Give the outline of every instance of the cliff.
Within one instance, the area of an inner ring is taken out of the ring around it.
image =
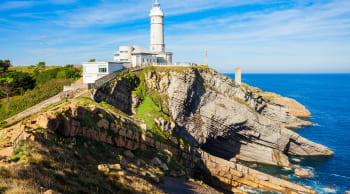
[[[37,193],[45,191],[49,193],[56,193],[52,190],[65,193],[114,193],[118,192],[145,193],[155,192],[160,193],[167,192],[167,187],[174,187],[168,184],[166,176],[188,178],[188,180],[182,179],[174,179],[184,183],[178,184],[177,187],[182,187],[184,192],[196,192],[190,188],[197,188],[198,193],[219,193],[214,189],[195,181],[189,177],[194,177],[216,186],[235,193],[245,193],[242,188],[256,190],[253,188],[290,193],[316,193],[313,190],[269,175],[207,153],[201,149],[191,152],[183,140],[163,131],[157,135],[149,128],[140,123],[130,116],[103,102],[97,103],[84,97],[56,104],[29,117],[11,127],[2,130],[3,138],[7,139],[9,134],[17,129],[23,131],[24,139],[13,152],[10,161],[5,162],[6,168],[0,163],[1,181],[6,181],[7,185],[4,191],[17,193],[20,188],[22,192],[31,193]],[[0,147],[5,146],[6,142],[2,141]],[[165,186],[159,184],[165,180]],[[178,192],[182,188],[177,188]]]
[[[173,131],[177,133],[195,147],[199,147],[212,154],[230,160],[240,159],[246,161],[282,166],[290,166],[288,155],[312,156],[319,155],[330,155],[334,154],[330,149],[322,145],[309,141],[286,127],[299,127],[313,124],[295,116],[310,116],[309,112],[300,104],[293,100],[269,93],[264,93],[260,90],[246,85],[240,86],[235,84],[233,80],[209,68],[201,67],[196,68],[184,67],[153,67],[145,70],[141,73],[139,87],[133,90],[148,94],[156,94],[163,97],[163,109],[176,124]],[[109,102],[113,97],[113,93],[103,93],[102,90],[112,91],[116,84],[109,83],[95,93],[96,100],[102,100]],[[142,95],[130,95],[125,101],[134,106],[129,109],[135,109],[142,100]]]
[[[290,193],[316,193],[313,190],[246,167],[236,162],[236,159],[281,166],[291,166],[287,155],[330,155],[335,154],[326,147],[310,141],[287,128],[311,125],[311,123],[298,118],[310,116],[309,112],[300,104],[295,101],[245,85],[239,86],[231,79],[209,68],[203,67],[149,67],[140,72],[127,73],[103,85],[92,93],[94,101],[88,98],[75,98],[68,101],[61,101],[44,108],[37,113],[13,122],[1,130],[0,153],[0,173],[4,174],[4,181],[9,183],[5,188],[10,192],[16,192],[14,185],[19,184],[23,191],[30,193],[42,192],[40,185],[60,192],[77,193],[93,191],[107,193],[116,191],[147,192],[167,192],[158,188],[157,184],[162,181],[164,176],[183,177],[193,177],[235,193],[246,193],[239,188],[245,187]],[[9,151],[11,143],[22,130],[24,139],[13,152],[10,160],[3,155],[4,151]]]

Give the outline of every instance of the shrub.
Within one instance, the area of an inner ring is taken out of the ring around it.
[[[19,96],[10,100],[10,103],[5,102],[1,102],[0,116],[0,120],[4,120],[25,110],[57,94],[62,91],[65,85],[69,85],[72,81],[67,79],[57,80],[54,79],[47,83],[39,87],[34,88],[33,90],[29,90],[25,92],[23,96]]]

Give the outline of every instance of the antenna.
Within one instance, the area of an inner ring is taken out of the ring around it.
[[[207,49],[205,49],[205,66],[208,66],[207,59]]]

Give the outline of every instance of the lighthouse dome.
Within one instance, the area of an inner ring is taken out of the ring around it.
[[[160,5],[157,0],[155,0],[155,2],[153,4],[153,8],[152,8],[150,13],[150,17],[155,16],[164,16],[163,11],[160,7]]]

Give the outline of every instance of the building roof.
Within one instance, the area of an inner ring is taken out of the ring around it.
[[[132,54],[152,54],[150,55],[156,54],[151,51],[147,49],[141,48],[143,47],[136,46],[132,46],[133,48]]]

